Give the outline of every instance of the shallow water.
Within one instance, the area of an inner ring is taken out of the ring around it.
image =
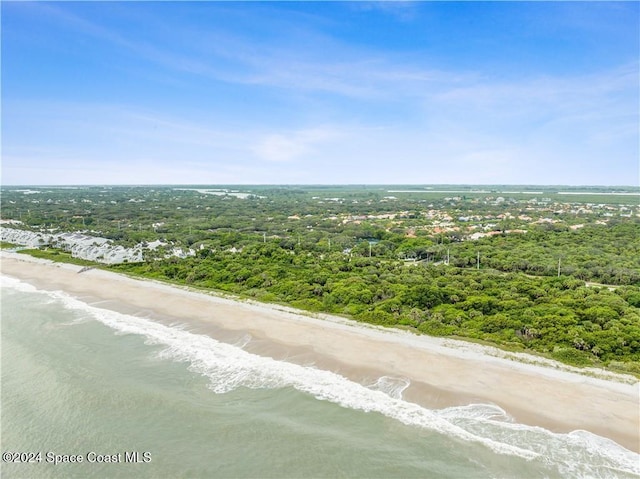
[[[264,357],[246,351],[252,337],[244,336],[229,344],[181,327],[151,320],[146,312],[116,313],[58,292],[43,292],[17,280],[2,276],[2,452],[41,452],[41,459],[30,463],[2,463],[2,477],[432,477],[445,478],[640,477],[639,456],[604,438],[585,432],[555,434],[543,429],[514,423],[501,409],[490,405],[472,405],[434,410],[401,399],[407,379],[383,377],[363,385],[327,371]],[[48,460],[56,455],[79,455],[83,462],[54,464]],[[90,462],[110,455],[117,463]]]

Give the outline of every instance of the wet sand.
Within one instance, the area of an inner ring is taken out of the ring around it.
[[[405,399],[433,408],[479,403],[490,403],[500,406],[519,423],[541,426],[555,432],[586,430],[611,439],[633,451],[640,452],[640,385],[591,377],[552,367],[519,362],[492,354],[493,349],[470,343],[416,335],[403,331],[370,326],[333,316],[300,314],[289,308],[236,300],[146,280],[139,280],[97,269],[85,271],[79,266],[51,262],[13,253],[1,252],[1,272],[46,290],[61,290],[95,306],[127,313],[143,314],[155,320],[167,323],[179,322],[193,332],[210,335],[216,339],[231,343],[250,341],[243,348],[249,352],[333,371],[366,385],[385,375],[410,380],[411,384],[402,394]]]

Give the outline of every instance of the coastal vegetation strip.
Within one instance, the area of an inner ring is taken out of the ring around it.
[[[71,253],[54,248],[41,249],[35,248],[26,248],[17,251],[22,254],[27,254],[33,257],[52,261],[61,262],[85,266],[96,266],[95,262],[74,257]]]

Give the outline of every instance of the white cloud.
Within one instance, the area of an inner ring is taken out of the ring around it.
[[[289,161],[305,153],[309,149],[305,143],[280,134],[272,134],[264,138],[254,150],[258,156],[269,161],[281,162],[282,161]]]
[[[318,128],[290,132],[286,133],[276,133],[268,134],[259,139],[257,145],[251,149],[261,159],[272,162],[289,162],[313,153],[319,149],[322,143],[337,139],[339,136],[336,131],[325,128]]]

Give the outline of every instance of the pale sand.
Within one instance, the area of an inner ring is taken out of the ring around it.
[[[495,349],[464,342],[415,335],[407,332],[369,326],[334,316],[298,314],[293,309],[230,299],[151,281],[139,280],[96,269],[78,273],[80,266],[49,262],[14,253],[1,252],[1,272],[32,284],[41,289],[62,290],[76,297],[110,300],[99,307],[150,311],[153,316],[178,318],[194,331],[216,336],[225,331],[238,338],[247,332],[255,339],[244,348],[260,354],[301,363],[312,363],[319,367],[333,370],[355,380],[366,381],[382,374],[410,379],[412,384],[403,397],[432,408],[473,403],[491,403],[500,406],[519,423],[542,426],[555,432],[586,430],[611,439],[633,451],[640,452],[640,384],[627,376],[612,375],[608,380],[573,373],[553,362],[525,355],[518,356],[547,365],[529,364],[507,359],[513,354],[500,354]]]

